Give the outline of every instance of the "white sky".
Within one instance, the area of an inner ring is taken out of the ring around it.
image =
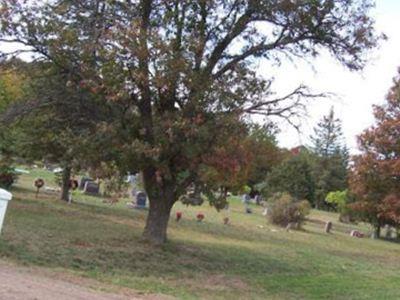
[[[276,78],[278,91],[294,87],[301,83],[308,85],[316,92],[331,92],[338,95],[329,100],[320,100],[310,103],[308,107],[309,117],[305,118],[302,124],[300,135],[286,124],[281,127],[282,131],[278,139],[281,146],[292,147],[302,144],[308,145],[310,135],[313,131],[312,129],[321,117],[329,112],[330,106],[334,106],[336,114],[343,122],[343,129],[348,146],[353,154],[357,149],[356,136],[373,123],[372,105],[382,103],[392,83],[392,79],[395,75],[400,64],[400,0],[376,0],[376,7],[373,12],[376,22],[377,30],[386,34],[389,39],[377,50],[371,55],[371,59],[364,71],[355,73],[347,70],[328,55],[324,55],[315,60],[312,65],[300,62],[295,66],[288,62],[281,65],[278,69],[272,70],[266,65],[262,66],[260,72],[269,75],[273,74]]]

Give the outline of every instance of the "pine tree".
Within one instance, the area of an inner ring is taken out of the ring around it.
[[[329,114],[323,117],[321,121],[317,125],[314,129],[314,135],[310,136],[312,143],[312,149],[314,153],[321,157],[327,158],[342,153],[347,152],[344,142],[341,120],[335,116],[335,113],[333,107],[331,107]]]
[[[326,196],[330,192],[345,190],[347,187],[347,176],[348,154],[348,150],[344,142],[341,120],[335,116],[334,108],[332,107],[328,115],[324,116],[314,129],[314,135],[310,137],[312,144],[311,148],[316,156],[316,160],[314,169],[314,173],[316,180],[316,208],[327,208],[327,205],[325,201]]]

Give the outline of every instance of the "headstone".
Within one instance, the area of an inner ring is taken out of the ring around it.
[[[352,237],[363,238],[364,236],[364,234],[356,230],[352,230],[350,233],[351,238]]]
[[[250,214],[252,213],[252,211],[250,207],[249,206],[251,199],[249,195],[248,194],[244,194],[242,197],[242,202],[244,203],[245,209],[245,213]]]
[[[94,180],[88,177],[82,177],[80,181],[79,188],[80,190],[84,190],[86,182],[91,181],[89,182],[93,182]]]
[[[297,222],[292,222],[288,223],[288,224],[286,228],[286,231],[295,230],[299,229],[299,223]]]
[[[86,181],[84,188],[84,193],[87,194],[94,195],[98,195],[100,191],[100,186],[96,182],[90,181]]]
[[[332,223],[333,222],[330,221],[326,222],[325,227],[325,233],[330,233],[332,228]]]
[[[2,228],[4,219],[9,201],[11,201],[12,197],[12,194],[5,190],[1,189],[0,190],[0,234]]]
[[[140,191],[136,193],[136,208],[146,208],[147,196],[145,192]]]
[[[188,205],[196,206],[200,206],[202,205],[204,201],[200,193],[197,193],[193,191],[191,191],[180,197],[180,201],[185,205],[190,206]]]
[[[261,195],[259,194],[258,193],[255,197],[255,200],[257,205],[261,205],[262,199]]]
[[[244,194],[242,197],[242,199],[243,203],[248,204],[249,204],[251,199],[249,195],[248,194]]]

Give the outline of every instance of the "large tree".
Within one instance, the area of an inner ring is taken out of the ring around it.
[[[284,150],[280,149],[277,142],[276,137],[278,129],[274,123],[264,124],[265,125],[253,124],[250,128],[249,135],[246,140],[246,145],[251,153],[252,157],[247,182],[254,192],[259,192],[257,185],[262,184],[271,170],[283,161],[285,155]]]
[[[15,70],[25,78],[24,90],[19,97],[19,101],[13,101],[1,115],[0,124],[7,124],[8,131],[13,132],[13,155],[31,161],[42,160],[59,165],[62,169],[61,200],[69,201],[70,180],[72,169],[85,163],[89,165],[92,158],[98,158],[99,154],[87,141],[92,140],[97,128],[96,124],[105,118],[106,112],[102,101],[97,101],[95,95],[68,85],[66,76],[59,73],[57,68],[48,63],[27,63],[16,65]],[[103,153],[109,148],[104,146]]]
[[[283,58],[308,58],[316,56],[325,49],[347,67],[353,70],[361,69],[366,62],[364,52],[376,46],[378,38],[374,32],[374,21],[367,15],[373,4],[368,0],[329,0],[307,1],[275,0],[211,0],[129,0],[52,1],[34,2],[1,0],[1,41],[16,42],[26,47],[19,50],[36,52],[36,59],[50,61],[59,67],[61,72],[69,75],[71,83],[101,94],[112,103],[126,103],[126,113],[120,121],[132,120],[124,146],[130,162],[142,171],[146,190],[150,200],[150,208],[144,233],[145,239],[155,243],[165,243],[170,210],[177,199],[193,181],[198,179],[198,172],[202,169],[204,153],[212,153],[219,138],[218,131],[229,132],[240,119],[246,114],[276,115],[289,119],[297,113],[301,99],[310,95],[303,86],[286,96],[274,97],[271,88],[272,80],[259,77],[256,70],[258,58],[278,62]]]
[[[310,138],[312,142],[311,146],[315,156],[314,170],[316,181],[316,208],[323,208],[326,204],[325,199],[329,192],[340,191],[347,189],[347,185],[348,151],[346,147],[342,130],[342,123],[340,119],[336,117],[333,107],[332,107],[329,113],[321,119],[321,120],[314,128],[314,133]]]
[[[373,107],[376,124],[365,131],[359,137],[359,147],[361,154],[354,157],[354,162],[350,178],[351,191],[356,195],[357,202],[351,206],[358,212],[361,220],[371,223],[374,226],[376,234],[379,237],[381,226],[386,224],[400,226],[400,113],[400,69],[399,74],[395,80],[393,86],[387,96],[386,101],[383,105]]]
[[[307,149],[303,149],[299,154],[291,156],[278,165],[274,167],[268,175],[266,180],[265,193],[266,196],[271,196],[275,193],[288,193],[297,200],[306,200],[310,202],[310,204],[315,205],[315,197],[316,179],[313,172],[314,162],[314,157]]]
[[[28,84],[27,83],[28,81],[24,73],[19,70],[24,64],[22,61],[13,59],[0,64],[0,115],[4,113],[11,106],[21,101]],[[15,150],[15,145],[14,141],[16,133],[0,121],[0,164],[9,165],[12,163],[12,155]]]

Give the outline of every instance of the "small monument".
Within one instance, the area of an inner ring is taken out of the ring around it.
[[[9,201],[11,201],[12,197],[12,194],[5,190],[1,189],[0,190],[0,234],[2,229],[4,219]]]
[[[136,193],[136,204],[135,208],[139,209],[143,209],[146,208],[147,196],[145,192],[141,191],[140,191]]]
[[[252,213],[252,210],[249,206],[251,199],[249,195],[248,194],[244,194],[242,197],[242,201],[244,205],[245,209],[245,213],[250,214]]]
[[[353,230],[350,232],[350,236],[352,237],[363,238],[364,236],[365,235],[357,230]]]
[[[327,221],[329,222],[326,222],[325,227],[325,233],[329,233],[327,234],[331,233],[332,227],[333,226],[331,221]]]
[[[266,215],[267,217],[269,212],[268,208],[264,208],[263,213],[262,211],[262,215],[266,217]]]
[[[298,230],[299,228],[300,227],[298,222],[289,222],[287,226],[286,227],[286,231],[289,232],[291,230]]]
[[[100,186],[96,182],[90,181],[86,181],[84,188],[84,190],[83,190],[85,194],[94,195],[98,195],[100,191]]]
[[[79,188],[80,190],[84,190],[86,182],[88,182],[88,181],[92,182],[95,181],[91,178],[87,177],[82,177],[80,181]]]

